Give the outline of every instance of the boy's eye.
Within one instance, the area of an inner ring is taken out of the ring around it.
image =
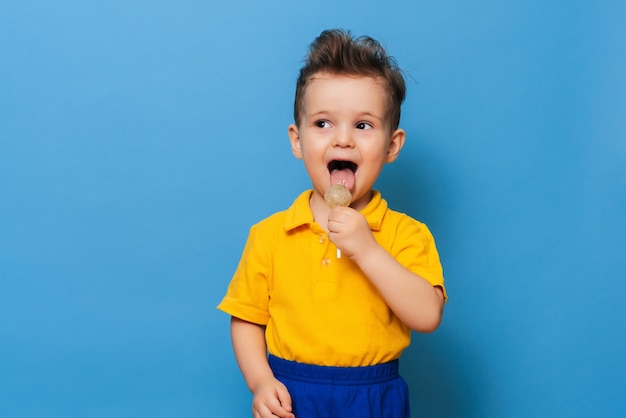
[[[322,120],[320,120],[315,122],[315,126],[319,128],[326,128],[330,127],[330,125],[328,121]]]
[[[365,130],[368,129],[372,129],[372,125],[366,122],[358,122],[356,126],[357,129],[361,129]]]

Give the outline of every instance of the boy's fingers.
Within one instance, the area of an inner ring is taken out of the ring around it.
[[[292,418],[295,416],[289,411],[285,410],[282,406],[277,406],[279,407],[274,407],[270,408],[270,412],[272,417],[274,416],[282,418]]]
[[[289,403],[289,409],[282,405],[279,398],[266,405],[266,408],[271,415],[272,416],[276,416],[282,418],[291,418],[294,416],[291,412],[291,406]]]
[[[292,410],[292,402],[291,397],[288,391],[286,390],[279,390],[277,391],[278,399],[281,405],[286,411],[291,412]]]

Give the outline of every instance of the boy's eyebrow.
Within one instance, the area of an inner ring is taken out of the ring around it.
[[[374,118],[383,120],[385,118],[380,116],[367,111],[363,111],[365,112],[360,113],[360,115],[373,117]]]
[[[333,115],[333,112],[330,110],[321,110],[319,111],[315,111],[311,113],[304,113],[304,117],[310,119],[323,118],[328,117]]]

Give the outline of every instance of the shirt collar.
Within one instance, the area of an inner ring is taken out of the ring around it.
[[[303,225],[309,225],[313,223],[313,216],[309,203],[309,201],[313,190],[308,190],[299,195],[291,206],[287,209],[284,228],[287,232]],[[380,230],[383,219],[388,207],[387,203],[382,197],[379,191],[373,189],[372,194],[372,198],[363,210],[360,211],[365,217],[371,229],[376,231]]]

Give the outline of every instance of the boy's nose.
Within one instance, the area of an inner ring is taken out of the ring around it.
[[[354,146],[354,142],[351,133],[347,130],[339,130],[335,136],[333,142],[333,146],[342,147],[342,148],[346,147],[350,148]]]

